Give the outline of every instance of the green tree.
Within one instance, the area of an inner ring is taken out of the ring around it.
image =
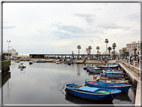
[[[108,39],[105,39],[106,47],[106,55],[107,53],[107,43],[109,43]]]
[[[91,54],[91,51],[92,47],[90,46],[88,48],[89,50],[89,54]]]
[[[115,53],[116,43],[113,43],[112,46],[114,51],[113,54],[114,60],[116,56]]]
[[[97,54],[99,53],[100,47],[98,45],[97,48],[96,46]]]
[[[110,47],[108,47],[109,54],[111,53],[109,52],[113,49]]]
[[[79,58],[79,57],[81,46],[79,45],[77,46],[78,52],[78,60]]]

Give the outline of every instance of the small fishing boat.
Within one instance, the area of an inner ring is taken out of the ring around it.
[[[29,60],[29,64],[33,64],[33,61],[31,60]]]
[[[92,66],[93,67],[85,66],[84,65],[84,70],[87,70],[89,68],[96,68]]]
[[[53,59],[45,59],[45,62],[53,62]]]
[[[97,65],[96,65],[92,67],[87,67],[87,72],[91,71],[89,70],[94,71],[99,71],[103,69],[97,67]]]
[[[112,101],[120,92],[121,94],[121,90],[113,89],[100,88],[92,87],[78,85],[73,83],[68,83],[70,84],[65,84],[65,88],[67,92],[73,95],[78,97],[87,99],[91,100],[104,101]]]
[[[26,66],[22,63],[17,67],[22,68],[26,68]]]
[[[120,78],[124,77],[124,75],[123,77],[124,73],[119,71],[117,72],[105,72],[100,74],[101,78],[102,77],[115,78]]]
[[[37,63],[45,63],[45,59],[38,59]]]
[[[98,74],[102,73],[102,70],[92,69],[88,69],[86,70],[90,73],[97,73]]]
[[[87,67],[86,69],[88,73],[89,68],[90,69],[95,69],[95,67]]]
[[[19,63],[21,61],[19,60],[15,60],[16,63]]]
[[[103,65],[98,65],[97,67],[102,69],[105,68],[114,68],[114,69],[119,67],[119,65],[117,64],[107,64]]]
[[[123,92],[128,92],[129,88],[133,85],[123,84],[109,83],[105,83],[94,81],[85,81],[85,85],[92,87],[102,88],[113,89],[117,89],[122,91]]]
[[[60,63],[59,59],[57,62],[56,60],[56,64],[59,64]]]
[[[71,65],[71,62],[66,63],[69,65]]]
[[[130,82],[130,80],[124,80],[126,79],[119,80],[109,79],[105,80],[101,79],[96,80],[99,82],[107,83],[111,83],[124,84],[129,84]]]

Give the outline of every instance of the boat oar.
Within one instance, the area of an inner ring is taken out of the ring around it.
[[[65,87],[66,86],[64,86],[60,91]]]
[[[61,91],[65,86],[60,90]],[[65,82],[65,84],[66,84],[66,83]]]

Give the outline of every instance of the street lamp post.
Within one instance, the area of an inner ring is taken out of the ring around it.
[[[8,41],[7,39],[8,45],[8,60],[9,58],[9,42],[12,42],[10,40]]]
[[[135,47],[133,48],[134,52],[134,60],[136,60],[136,54],[137,48]]]
[[[72,56],[74,60],[74,54],[72,50]]]

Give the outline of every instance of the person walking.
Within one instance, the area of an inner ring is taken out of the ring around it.
[[[131,65],[131,60],[132,56],[130,56],[130,63]]]
[[[139,66],[139,55],[137,58],[138,64],[138,68]]]

